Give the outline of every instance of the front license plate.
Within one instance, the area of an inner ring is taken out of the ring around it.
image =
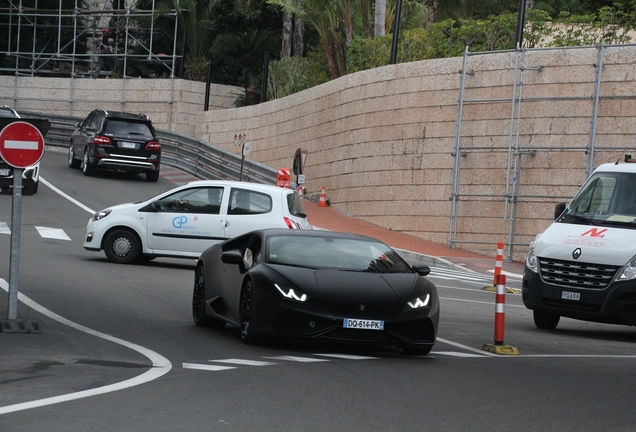
[[[371,330],[384,330],[384,321],[378,320],[370,320],[348,319],[345,318],[343,322],[343,327],[346,328],[364,329]]]
[[[562,294],[561,298],[564,299],[578,301],[580,300],[580,293],[575,292],[571,292],[563,291]]]
[[[122,142],[120,143],[123,148],[136,148],[136,143],[130,142]]]
[[[0,176],[9,176],[10,174],[10,169],[0,169]]]

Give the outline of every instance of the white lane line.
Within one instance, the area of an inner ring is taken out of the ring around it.
[[[435,351],[430,354],[437,355],[442,355],[455,357],[470,358],[481,357],[485,357],[485,355],[480,353],[481,354],[474,354],[458,352],[439,351]]]
[[[51,228],[50,227],[34,226],[39,233],[41,237],[59,240],[64,240],[71,241],[71,238],[67,235],[63,229]]]
[[[68,200],[75,204],[79,207],[91,214],[95,214],[95,211],[91,209],[54,186],[43,178],[44,177],[40,177],[39,180],[48,187],[52,190]]]
[[[521,279],[519,280],[523,279],[523,275],[521,274],[513,273],[505,271],[501,271],[501,274],[512,277],[512,278]],[[489,272],[494,274],[494,270],[490,269],[492,270],[486,270]]]
[[[121,390],[143,384],[154,380],[168,373],[173,366],[168,359],[153,351],[141,346],[89,328],[71,321],[57,314],[42,306],[23,294],[18,293],[18,298],[21,302],[40,313],[62,324],[96,337],[118,344],[142,354],[152,362],[152,368],[146,372],[136,377],[127,380],[97,388],[42,399],[38,400],[0,407],[0,415],[79,399],[98,395]],[[0,288],[8,292],[8,284],[5,280],[0,278]]]
[[[213,362],[233,364],[239,365],[256,366],[268,366],[278,364],[276,363],[268,362],[251,360],[243,359],[213,359],[207,361]]]
[[[344,359],[353,360],[362,360],[375,359],[379,359],[378,357],[360,356],[356,355],[338,354],[324,354],[320,353],[322,354],[315,354],[313,355],[328,357]]]
[[[276,360],[289,361],[305,363],[318,362],[327,362],[331,360],[325,359],[312,358],[295,356],[281,355],[283,356],[268,357],[264,357],[266,358]]]
[[[220,371],[227,370],[236,369],[236,367],[229,366],[209,365],[201,364],[187,363],[183,363],[182,366],[185,369],[201,370],[210,371]]]
[[[455,342],[438,337],[436,340],[437,342],[441,342],[461,349],[477,354],[480,356],[487,356],[496,357],[500,356],[500,355],[486,351],[474,348]]]
[[[439,297],[440,299],[447,300],[462,302],[474,303],[477,304],[484,304],[494,306],[495,304],[494,302],[490,302],[478,301],[462,299],[453,298]],[[523,305],[515,305],[510,303],[506,303],[506,306],[509,307],[525,308],[525,306]]]
[[[9,228],[7,223],[5,222],[0,222],[0,234],[11,234],[11,230]]]

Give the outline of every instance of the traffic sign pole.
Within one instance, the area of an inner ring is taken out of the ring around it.
[[[22,177],[24,169],[39,162],[43,155],[45,146],[44,136],[50,125],[48,121],[37,121],[35,125],[31,122],[18,120],[10,122],[4,126],[0,132],[0,155],[13,169],[12,218],[11,227],[10,267],[8,298],[8,309],[7,320],[0,321],[0,331],[5,332],[34,333],[42,333],[37,322],[29,321],[25,323],[17,319],[19,266],[21,223],[21,210],[23,182]]]
[[[8,313],[7,318],[10,320],[17,320],[17,315],[18,294],[19,290],[18,286],[21,224],[21,212],[22,190],[22,177],[23,169],[14,167],[13,174],[12,211],[10,257],[10,273],[8,297]]]

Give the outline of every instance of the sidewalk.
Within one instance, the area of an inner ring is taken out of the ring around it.
[[[320,207],[309,199],[305,199],[304,204],[310,222],[316,228],[356,233],[365,235],[379,239],[393,248],[401,250],[406,259],[413,261],[420,261],[429,265],[454,268],[459,267],[485,273],[493,271],[495,266],[497,252],[495,248],[491,257],[460,250],[412,236],[387,229],[346,215],[331,207]],[[523,263],[515,262],[503,262],[502,271],[523,275]]]

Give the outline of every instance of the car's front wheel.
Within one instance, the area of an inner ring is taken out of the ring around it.
[[[560,315],[553,315],[547,314],[533,310],[533,316],[536,327],[540,329],[550,330],[554,330],[557,326],[560,320]]]
[[[204,327],[211,327],[221,328],[225,327],[226,323],[208,316],[205,310],[205,269],[203,265],[198,265],[195,271],[194,285],[192,305],[192,313],[194,322],[197,326]]]
[[[121,264],[128,264],[136,261],[140,254],[141,250],[141,243],[137,235],[129,229],[116,229],[108,234],[104,241],[104,252],[109,261]]]
[[[95,167],[89,163],[89,159],[88,148],[86,148],[84,153],[83,162],[83,172],[85,176],[93,176],[95,173]]]
[[[253,325],[254,298],[253,285],[252,281],[247,280],[241,294],[240,307],[241,340],[242,338],[243,343],[248,345],[256,343],[257,339]]]
[[[68,164],[69,168],[75,169],[79,168],[81,164],[80,160],[76,159],[73,146],[72,142],[69,146],[68,155]]]

